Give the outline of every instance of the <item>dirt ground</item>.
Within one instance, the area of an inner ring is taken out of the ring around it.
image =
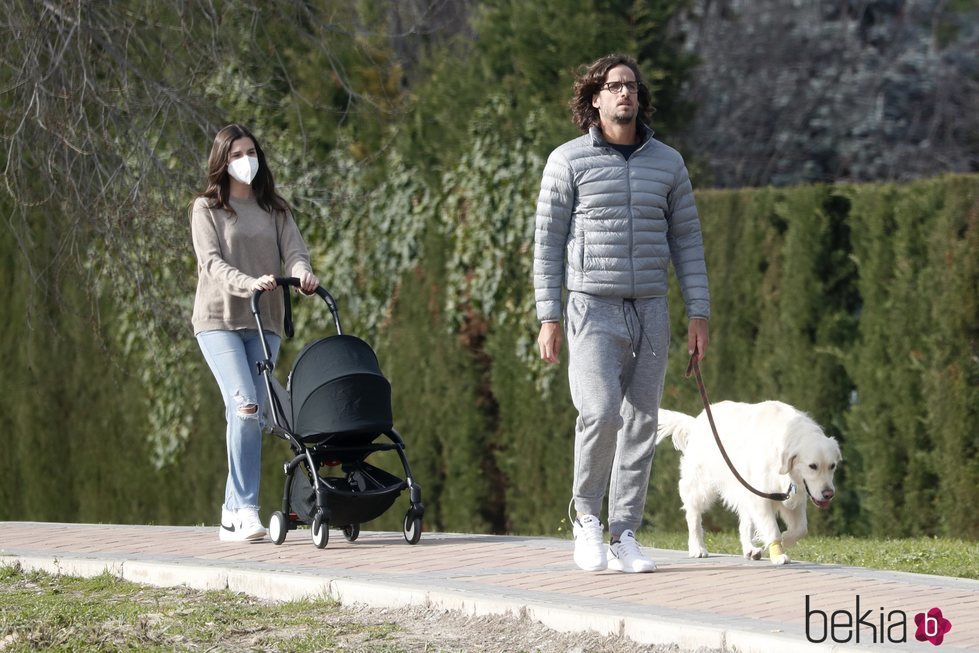
[[[469,616],[462,612],[418,607],[376,609],[360,604],[342,606],[331,602],[311,602],[307,608],[296,604],[285,605],[232,592],[208,593],[181,587],[146,587],[113,580],[88,579],[22,572],[19,566],[0,568],[0,653],[34,650],[102,651],[107,650],[149,650],[227,652],[250,651],[347,651],[381,653],[715,653],[706,649],[682,651],[676,646],[645,646],[624,638],[603,636],[594,632],[560,633],[528,619],[509,615]]]
[[[354,606],[343,609],[351,619],[362,623],[383,624],[396,623],[400,631],[391,637],[396,643],[397,648],[410,652],[427,653],[470,652],[479,653],[721,653],[712,649],[682,650],[675,646],[660,646],[642,645],[626,638],[602,636],[595,632],[581,633],[561,633],[548,628],[538,622],[501,615],[473,617],[460,612],[417,608],[381,609]],[[371,650],[371,646],[365,641],[349,641],[350,650]]]

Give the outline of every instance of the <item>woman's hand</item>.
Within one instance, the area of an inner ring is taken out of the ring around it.
[[[266,291],[275,289],[277,285],[274,275],[264,275],[255,280],[251,287],[251,291],[254,293],[260,290]]]
[[[300,288],[302,292],[308,295],[314,293],[320,284],[318,278],[311,272],[304,272],[300,278]]]

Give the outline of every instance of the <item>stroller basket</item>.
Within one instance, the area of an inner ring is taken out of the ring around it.
[[[361,463],[357,469],[346,477],[328,477],[319,479],[328,489],[330,496],[330,521],[337,525],[354,524],[372,520],[384,514],[407,486],[405,481],[383,470],[366,463]],[[307,474],[298,470],[292,477],[290,492],[292,506],[302,520],[311,523],[316,512],[315,490]]]

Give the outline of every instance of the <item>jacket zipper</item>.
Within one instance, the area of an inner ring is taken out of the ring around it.
[[[631,289],[630,296],[634,297],[636,294],[636,282],[635,259],[633,255],[634,239],[634,220],[633,209],[631,201],[631,169],[629,160],[625,159],[625,170],[627,186],[627,203],[628,215],[629,245],[628,256],[630,264],[631,280]]]
[[[625,165],[627,193],[627,207],[629,235],[629,256],[631,279],[631,291],[630,295],[634,297],[636,293],[636,274],[632,250],[634,245],[634,218],[631,200],[631,173],[630,161],[619,152],[613,148],[607,147],[608,153],[614,153],[622,157]],[[633,156],[645,147],[648,143],[650,139],[645,139],[633,153]]]

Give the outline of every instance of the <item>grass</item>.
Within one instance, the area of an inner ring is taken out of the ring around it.
[[[22,571],[18,565],[0,566],[0,649],[5,653],[39,650],[84,651],[126,650],[139,651],[218,651],[269,650],[300,653],[308,651],[369,648],[374,651],[396,653],[403,650],[394,643],[397,627],[393,623],[365,624],[346,616],[337,603],[329,599],[280,603],[266,602],[228,591],[201,592],[185,588],[154,588],[127,582],[107,573],[90,579]]]
[[[844,536],[810,536],[804,538],[788,551],[790,557],[796,560],[827,564],[854,566],[885,570],[974,579],[979,579],[979,542],[973,542],[940,538],[866,539]],[[645,546],[685,551],[687,547],[687,533],[665,533],[646,530],[638,534],[639,541]],[[736,532],[708,533],[705,536],[708,552],[741,555],[741,549]]]

